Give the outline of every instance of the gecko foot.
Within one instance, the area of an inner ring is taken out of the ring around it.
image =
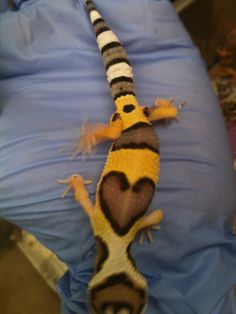
[[[156,110],[156,115],[158,115],[158,121],[159,119],[163,119],[166,121],[166,124],[168,124],[167,122],[170,121],[169,119],[173,119],[177,122],[179,123],[179,120],[178,115],[180,111],[185,105],[186,103],[184,102],[180,104],[176,109],[176,106],[174,104],[174,98],[172,97],[168,99],[158,98],[154,101],[154,109],[155,107],[154,113]]]
[[[71,177],[64,179],[60,179],[56,181],[60,184],[64,184],[68,186],[62,195],[63,199],[73,188],[75,191],[80,190],[84,190],[85,188],[84,186],[92,183],[92,180],[84,180],[83,177],[78,174],[74,174],[70,176]]]
[[[153,241],[153,238],[151,232],[153,230],[159,230],[160,228],[159,224],[160,224],[164,216],[162,210],[158,209],[160,210],[156,210],[147,215],[143,217],[140,223],[140,238],[138,242],[139,244],[143,243],[144,239],[144,235],[146,234],[150,243],[154,242]]]
[[[97,128],[98,127],[92,124],[88,124],[87,122],[84,122],[81,127],[80,132],[80,140],[78,144],[76,145],[75,150],[72,156],[71,155],[71,160],[75,159],[76,156],[80,154],[84,155],[88,155],[92,153],[92,149],[93,147],[96,143],[96,138],[94,132],[95,128]]]
[[[154,227],[149,227],[148,229],[140,231],[140,237],[138,241],[138,244],[142,244],[144,241],[144,236],[146,235],[148,239],[149,242],[152,243],[153,243],[153,237],[151,232],[152,230],[159,231],[161,227],[159,226],[152,226]]]

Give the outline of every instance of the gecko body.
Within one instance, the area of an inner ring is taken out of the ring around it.
[[[75,198],[81,205],[89,217],[96,240],[97,250],[94,273],[88,287],[88,297],[92,314],[139,314],[144,312],[147,300],[147,283],[145,278],[138,270],[130,253],[131,244],[138,232],[147,230],[160,223],[163,217],[162,210],[155,210],[146,216],[147,209],[153,198],[158,181],[160,160],[159,153],[159,140],[151,122],[162,119],[177,117],[177,110],[171,101],[160,99],[156,101],[155,106],[149,108],[141,106],[136,98],[132,68],[125,50],[117,37],[101,16],[91,0],[86,0],[86,7],[95,32],[98,45],[106,71],[107,78],[115,104],[116,110],[108,125],[100,125],[84,132],[79,145],[79,151],[89,151],[91,146],[108,139],[113,141],[103,170],[99,181],[97,185],[95,206],[90,200],[85,186],[88,182],[79,175],[73,175],[67,180],[58,181],[69,185],[64,195],[73,187],[75,194]]]

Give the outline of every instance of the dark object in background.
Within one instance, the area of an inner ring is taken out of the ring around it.
[[[232,27],[221,42],[216,51],[216,54],[218,58],[218,62],[215,66],[211,68],[209,72],[210,78],[214,81],[218,96],[223,110],[226,123],[236,123],[236,20],[235,22],[235,26]]]
[[[236,23],[236,1],[234,0],[185,0],[174,0],[173,4],[178,12],[182,21],[196,44],[199,48],[203,57],[207,63],[208,69],[218,61],[218,56],[216,53],[225,40],[227,35]]]
[[[219,61],[221,65],[221,66],[228,67],[234,71],[235,71],[234,76],[235,81],[236,79],[236,17],[235,19],[235,24],[225,37],[217,51],[217,53],[220,59]]]
[[[218,59],[218,63],[209,71],[209,75],[212,81],[219,99],[222,110],[227,128],[228,133],[234,160],[234,167],[236,171],[236,20],[235,22],[235,26],[232,27],[221,42],[216,52]]]
[[[198,46],[202,56],[206,63],[209,75],[214,87],[219,100],[224,117],[234,160],[233,165],[236,172],[236,0],[230,0],[174,0],[173,3],[181,19],[196,45]]]
[[[14,246],[17,242],[21,240],[22,232],[22,230],[17,226],[5,220],[1,219],[0,220],[0,248],[6,248]]]

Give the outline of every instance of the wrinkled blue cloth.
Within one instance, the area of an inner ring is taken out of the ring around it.
[[[90,122],[107,122],[114,110],[114,106],[107,83],[104,69],[84,4],[84,0],[15,0],[16,11],[2,10],[0,18],[0,215],[16,223],[33,234],[46,246],[67,263],[69,270],[60,281],[58,289],[62,299],[62,314],[87,313],[86,288],[92,274],[95,251],[95,244],[88,218],[71,195],[63,200],[60,196],[65,187],[57,184],[56,180],[78,172],[88,179],[93,179],[93,184],[89,188],[90,196],[94,200],[96,184],[104,164],[109,144],[100,144],[92,156],[85,158],[79,157],[72,162],[68,161],[74,146],[78,141],[80,127],[86,113]],[[208,79],[204,63],[169,1],[165,0],[93,0],[99,10],[125,46],[134,70],[137,94],[141,103],[151,106],[155,98],[175,98],[176,104],[187,103],[180,115],[180,123],[172,122],[167,126],[160,124],[156,126],[161,145],[161,160],[160,181],[150,209],[162,208],[165,215],[160,231],[155,233],[153,245],[147,242],[140,246],[135,242],[132,247],[132,253],[140,270],[147,277],[149,288],[149,300],[146,314],[236,314],[233,286],[236,281],[236,243],[232,233],[232,219],[236,206],[235,181],[231,156],[221,113]]]

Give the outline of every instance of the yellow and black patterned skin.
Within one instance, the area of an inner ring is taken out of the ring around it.
[[[96,34],[98,44],[106,70],[108,80],[116,107],[116,112],[113,117],[113,122],[119,119],[123,122],[120,136],[113,143],[108,155],[105,166],[97,186],[96,199],[93,216],[91,222],[97,242],[98,252],[94,276],[89,285],[89,297],[94,313],[142,313],[146,304],[147,292],[147,284],[145,279],[137,270],[129,252],[131,243],[140,228],[140,221],[146,212],[154,194],[159,172],[159,141],[144,109],[139,104],[135,96],[132,70],[125,51],[118,39],[107,25],[90,0],[85,2]]]
[[[81,145],[83,151],[95,143],[107,139],[113,140],[104,168],[97,186],[95,206],[90,200],[85,186],[86,182],[80,175],[74,175],[67,179],[58,182],[69,185],[64,196],[73,188],[75,192],[75,198],[81,205],[89,217],[97,243],[97,252],[94,273],[88,287],[88,295],[91,312],[95,314],[143,314],[147,300],[147,283],[144,277],[138,270],[130,253],[131,244],[138,232],[147,230],[162,221],[163,215],[162,210],[154,210],[150,214],[146,214],[155,192],[158,180],[160,159],[159,154],[159,141],[156,133],[150,121],[177,117],[177,110],[170,100],[158,100],[153,107],[149,108],[140,106],[135,94],[132,68],[125,51],[117,37],[107,25],[95,7],[91,0],[86,0],[86,7],[95,32],[98,46],[101,54],[112,96],[115,103],[116,111],[111,119],[109,126],[104,126],[82,134]]]
[[[95,275],[89,285],[90,302],[95,307],[95,313],[107,313],[98,310],[100,308],[105,296],[110,300],[108,307],[128,308],[127,313],[142,313],[146,302],[146,281],[136,268],[129,253],[130,245],[140,228],[140,221],[146,212],[153,197],[158,178],[159,164],[159,147],[158,140],[153,128],[150,124],[134,96],[127,95],[119,98],[116,102],[119,101],[117,108],[116,118],[121,119],[125,128],[123,128],[120,137],[114,141],[108,155],[106,163],[97,187],[96,201],[94,209],[94,213],[91,221],[98,244],[98,252],[102,257],[98,258]],[[127,104],[134,107],[132,112],[124,112],[124,109]],[[117,291],[121,291],[121,296]]]

